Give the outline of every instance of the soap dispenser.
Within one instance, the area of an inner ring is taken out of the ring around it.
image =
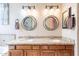
[[[74,28],[76,24],[75,16],[76,15],[72,14],[72,27]]]
[[[15,22],[15,29],[19,29],[19,19],[16,19]]]

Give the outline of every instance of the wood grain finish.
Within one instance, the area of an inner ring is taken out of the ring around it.
[[[41,49],[48,49],[48,46],[44,46],[46,45],[42,46],[41,45]]]
[[[23,51],[21,50],[10,50],[9,53],[10,56],[23,56]]]
[[[14,48],[9,49],[9,54],[10,56],[74,56],[74,45],[17,45],[16,46],[14,45],[14,46],[12,46],[12,47],[15,47],[15,49]],[[10,47],[11,47],[11,46]]]
[[[41,56],[55,56],[55,52],[56,54],[55,50],[44,50],[42,51],[41,52]]]
[[[48,49],[65,49],[65,46],[61,45],[53,45],[48,47],[50,48]]]
[[[18,45],[17,44],[16,49],[25,49],[23,50],[27,49],[31,49],[31,46],[29,45]]]
[[[71,52],[69,51],[71,50],[67,50],[63,49],[65,50],[56,50],[57,57],[58,56],[73,56]]]
[[[40,54],[39,50],[25,50],[24,52],[24,56],[40,56]]]
[[[40,46],[32,46],[32,49],[40,49]]]
[[[73,49],[75,47],[71,45],[67,45],[66,48],[67,49]]]

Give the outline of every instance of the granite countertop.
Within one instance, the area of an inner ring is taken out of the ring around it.
[[[67,38],[63,38],[59,39],[56,38],[52,39],[48,38],[44,39],[40,38],[36,39],[33,38],[29,39],[18,39],[7,42],[8,45],[12,45],[21,44],[42,44],[40,45],[45,44],[75,44],[75,41]]]

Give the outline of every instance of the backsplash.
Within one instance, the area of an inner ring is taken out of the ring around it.
[[[52,39],[57,38],[62,38],[62,36],[19,36],[18,39],[29,39],[27,38],[32,39],[33,38],[34,39],[39,38],[37,39],[41,38],[43,39],[44,38],[48,38]]]
[[[8,42],[12,40],[15,40],[16,39],[16,35],[14,34],[0,34],[0,46],[8,45],[5,43]]]

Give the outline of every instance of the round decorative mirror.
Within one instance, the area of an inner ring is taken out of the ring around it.
[[[36,21],[35,17],[31,16],[26,16],[23,20],[22,22],[23,28],[29,31],[30,31],[35,29],[37,25],[37,21]]]
[[[51,31],[57,29],[58,25],[59,25],[58,18],[52,15],[47,17],[46,17],[43,24],[45,29]]]

